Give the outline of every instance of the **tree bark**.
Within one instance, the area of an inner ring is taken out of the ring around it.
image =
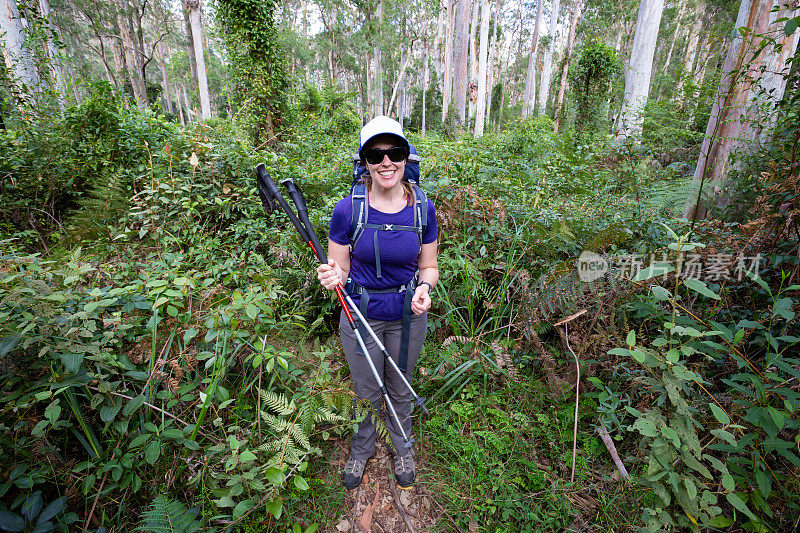
[[[188,12],[191,25],[194,51],[197,69],[197,77],[202,117],[204,120],[211,117],[211,109],[207,81],[202,39],[201,10],[200,0],[185,0],[185,7]]]
[[[556,46],[556,38],[558,27],[558,22],[560,7],[560,0],[554,0],[552,10],[549,27],[548,28],[548,34],[551,38],[547,48],[544,53],[543,65],[540,79],[538,112],[541,116],[546,113],[546,109],[550,88],[552,73],[552,61]]]
[[[700,3],[697,10],[695,23],[690,31],[688,43],[683,65],[682,73],[677,90],[675,94],[677,100],[682,104],[685,98],[685,86],[688,80],[692,78],[695,60],[697,55],[698,43],[702,27],[703,19],[704,5]]]
[[[469,46],[470,50],[469,55],[469,72],[468,95],[468,116],[471,120],[475,115],[475,107],[477,92],[475,88],[477,85],[477,70],[478,56],[477,51],[478,45],[477,34],[479,22],[480,0],[474,0],[472,11]]]
[[[191,83],[196,87],[197,79],[198,81],[196,58],[195,54],[194,39],[192,33],[192,29],[189,13],[184,2],[183,9],[184,23],[188,44],[187,48],[189,59],[191,78]]]
[[[575,34],[578,20],[580,16],[583,5],[583,0],[575,0],[573,7],[573,14],[563,60],[562,60],[559,90],[555,106],[554,119],[554,131],[558,132],[560,124],[561,116],[569,66],[574,45]]]
[[[122,46],[128,78],[131,88],[140,110],[144,110],[149,106],[141,56],[138,52],[138,47],[134,41],[134,36],[133,25],[127,0],[114,0],[117,8],[117,22]]]
[[[531,45],[531,48],[527,68],[522,110],[523,116],[527,118],[532,115],[534,110],[536,89],[535,85],[536,55],[539,37],[539,30],[544,0],[537,0],[537,11]]]
[[[184,104],[186,108],[187,117],[187,123],[192,123],[196,118],[196,113],[191,107],[189,102],[185,85],[181,86],[181,87]]]
[[[423,65],[422,72],[422,102],[421,125],[421,132],[423,136],[426,134],[426,121],[427,117],[426,115],[427,95],[429,76],[429,46],[427,40],[423,42],[422,61]]]
[[[497,44],[499,24],[501,19],[500,12],[500,3],[498,0],[496,8],[495,23],[493,27],[493,31],[489,43],[489,63],[487,68],[488,72],[487,91],[485,128],[489,128],[491,123],[491,107],[493,92],[495,73],[495,57],[497,50]]]
[[[625,88],[624,99],[616,135],[617,139],[641,135],[644,118],[643,114],[649,91],[655,46],[664,5],[664,0],[641,0],[631,54],[625,74]]]
[[[724,206],[727,202],[727,195],[723,188],[729,166],[729,157],[734,150],[757,136],[762,129],[748,123],[752,117],[746,107],[751,91],[763,81],[769,85],[774,78],[757,77],[757,73],[767,64],[775,68],[792,54],[796,45],[796,32],[789,38],[782,32],[783,24],[776,24],[779,45],[776,49],[777,59],[767,58],[759,46],[762,36],[777,17],[786,16],[782,8],[770,17],[773,0],[742,0],[731,42],[728,48],[718,91],[709,119],[694,176],[694,180],[699,190],[698,196],[688,199],[683,213],[686,218],[702,218],[707,215],[708,207],[697,201],[707,181],[718,206]],[[750,29],[744,35],[738,31],[741,26]]]
[[[374,82],[373,84],[375,92],[374,97],[374,109],[373,116],[384,115],[384,90],[383,77],[384,75],[382,63],[382,51],[380,46],[382,41],[384,10],[383,0],[379,0],[377,5],[376,14],[378,21],[377,33],[374,37],[373,53],[374,63],[373,73],[374,75]]]
[[[487,78],[489,25],[490,15],[490,5],[488,0],[482,0],[481,13],[480,38],[479,60],[478,73],[478,86],[474,135],[476,138],[482,136],[484,131],[487,97]]]
[[[447,0],[447,23],[446,30],[444,59],[442,121],[444,124],[451,100],[453,91],[453,62],[454,46],[455,0]]]
[[[454,66],[453,97],[455,109],[459,122],[464,125],[466,117],[466,104],[468,84],[468,67],[467,63],[468,57],[469,24],[470,20],[472,4],[472,0],[458,0],[458,4],[457,19],[455,31],[454,58]]]
[[[34,57],[26,42],[26,36],[16,4],[14,0],[0,0],[0,34],[2,34],[2,52],[9,73],[14,76],[15,96],[23,101],[32,98],[35,103],[36,95],[40,90],[40,77],[34,61]],[[18,81],[23,87],[16,86]],[[30,92],[26,91],[26,86]]]
[[[46,39],[47,53],[49,61],[49,67],[53,76],[54,86],[63,99],[68,93],[59,54],[52,39],[48,36]],[[50,8],[48,0],[39,0],[40,13],[42,17],[46,22],[48,30],[52,33],[56,33],[50,18]]]

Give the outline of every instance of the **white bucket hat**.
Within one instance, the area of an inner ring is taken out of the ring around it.
[[[359,152],[372,139],[377,136],[385,134],[390,134],[400,138],[407,147],[409,144],[403,132],[402,126],[396,121],[386,116],[380,115],[371,120],[361,129],[360,136],[360,145]]]

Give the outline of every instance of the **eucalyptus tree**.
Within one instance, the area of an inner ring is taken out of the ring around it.
[[[466,104],[468,84],[468,53],[469,25],[472,7],[472,0],[458,0],[454,44],[453,69],[453,98],[456,115],[461,125],[466,121]]]
[[[693,219],[705,217],[709,207],[700,201],[707,182],[714,200],[720,207],[728,204],[728,195],[724,185],[731,167],[730,155],[738,149],[753,150],[756,145],[769,137],[775,124],[776,108],[784,93],[792,59],[796,55],[799,33],[795,24],[791,32],[786,20],[797,16],[798,7],[771,0],[741,0],[732,39],[728,48],[719,85],[708,122],[693,179],[698,191],[697,195],[689,198],[684,208],[684,217]]]
[[[536,54],[538,45],[540,22],[542,15],[543,6],[545,0],[537,0],[537,9],[533,34],[531,40],[531,44],[525,81],[525,86],[523,98],[523,116],[527,117],[533,114],[535,103],[536,87],[535,87]]]
[[[474,134],[475,137],[482,137],[484,129],[487,94],[487,73],[489,48],[489,21],[491,17],[491,6],[488,0],[482,0],[481,9],[480,42],[478,74],[478,85]]]
[[[653,57],[665,0],[641,0],[638,15],[635,35],[625,75],[625,88],[624,99],[616,134],[618,139],[641,135],[644,119],[644,107],[647,101],[653,65]]]
[[[558,94],[556,99],[554,115],[554,128],[557,133],[559,128],[561,119],[561,113],[567,81],[568,70],[574,46],[577,23],[580,17],[584,0],[573,0],[572,17],[564,55],[562,61],[560,72],[560,84]]]
[[[558,31],[558,23],[560,7],[560,0],[553,0],[550,16],[550,22],[547,28],[547,35],[549,38],[544,53],[542,71],[540,75],[539,97],[538,110],[539,115],[545,114],[549,93],[552,74],[552,68],[553,58],[556,41],[556,35]]]
[[[207,119],[211,117],[211,111],[206,69],[202,40],[201,5],[200,0],[184,0],[184,6],[189,15],[192,31],[193,46],[197,70],[197,77],[202,115],[203,119]]]
[[[0,35],[2,35],[2,49],[3,57],[9,72],[13,73],[15,90],[15,96],[20,99],[26,99],[40,91],[40,76],[34,58],[34,54],[26,40],[26,34],[20,12],[14,0],[0,0]]]

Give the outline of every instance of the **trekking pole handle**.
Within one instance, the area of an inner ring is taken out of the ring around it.
[[[294,213],[289,205],[279,191],[274,182],[269,175],[263,163],[260,163],[256,168],[257,177],[260,183],[263,184],[270,196],[276,200],[290,220],[304,241],[309,241],[306,229]]]
[[[287,188],[287,192],[297,208],[298,216],[306,228],[306,234],[307,240],[315,251],[319,261],[323,264],[327,264],[328,260],[325,252],[321,245],[308,215],[308,209],[299,190],[290,177],[287,177],[279,182]]]

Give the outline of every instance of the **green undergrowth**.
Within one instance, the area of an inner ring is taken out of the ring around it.
[[[276,182],[291,176],[304,191],[317,232],[324,237],[334,203],[349,192],[357,122],[342,98],[329,90],[299,95],[295,129],[277,145],[253,149],[234,122],[218,119],[183,129],[155,114],[117,108],[101,87],[93,97],[49,120],[32,116],[26,129],[0,131],[3,171],[14,178],[0,190],[0,466],[0,519],[5,529],[33,528],[38,520],[58,529],[155,530],[168,514],[190,531],[196,519],[208,530],[313,530],[338,515],[344,498],[330,441],[345,438],[366,409],[354,402],[336,336],[336,301],[317,286],[313,259],[282,213],[265,214],[255,194],[253,167],[263,160]],[[655,166],[653,149],[554,135],[548,119],[529,119],[479,139],[410,136],[422,155],[423,186],[437,206],[442,278],[434,298],[428,338],[415,381],[430,399],[432,417],[419,418],[415,429],[423,449],[420,480],[448,512],[437,524],[442,530],[531,531],[574,529],[679,528],[718,527],[729,522],[755,532],[785,526],[797,507],[797,370],[796,281],[788,282],[797,259],[791,246],[774,248],[760,277],[708,285],[643,275],[628,292],[618,282],[596,285],[588,296],[574,272],[575,258],[586,249],[602,254],[688,252],[687,222],[673,218],[686,190],[687,165]],[[573,402],[569,374],[573,364],[552,323],[584,307],[597,319],[580,332],[588,343],[578,353],[590,378],[582,382],[575,482],[571,482]],[[612,480],[613,468],[594,429],[608,427],[633,478],[627,483]],[[722,248],[730,234],[709,226],[702,235],[707,244]],[[778,207],[793,197],[781,189],[768,201]]]

